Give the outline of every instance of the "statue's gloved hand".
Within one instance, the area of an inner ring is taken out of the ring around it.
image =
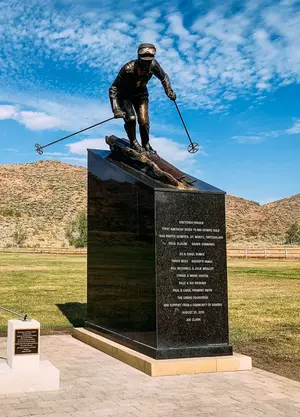
[[[119,110],[115,110],[114,113],[114,117],[117,118],[125,118],[125,114],[122,110],[118,109]]]
[[[177,97],[176,98],[176,93],[172,90],[170,89],[166,91],[166,93],[168,97],[169,98],[173,101],[175,101]]]

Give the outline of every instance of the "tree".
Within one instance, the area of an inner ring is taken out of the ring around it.
[[[68,240],[71,246],[75,246],[77,248],[82,248],[87,246],[87,215],[85,211],[81,211],[79,212],[78,212],[75,218],[71,220],[67,226],[66,231],[66,237]]]
[[[293,244],[300,244],[300,227],[298,223],[296,222],[294,223],[293,223],[287,231],[286,234],[286,242],[284,243],[292,245]]]
[[[25,230],[18,224],[17,224],[14,232],[12,236],[13,238],[14,245],[21,246],[24,244],[27,238],[27,234]]]

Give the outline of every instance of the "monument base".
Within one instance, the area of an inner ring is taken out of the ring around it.
[[[235,353],[229,356],[202,357],[178,359],[165,359],[157,360],[115,342],[100,335],[83,328],[75,328],[72,333],[73,337],[111,356],[145,373],[150,376],[167,376],[185,374],[193,374],[215,372],[224,372],[250,370],[252,369],[252,361],[250,357]]]
[[[0,394],[22,393],[26,392],[49,391],[59,390],[59,370],[52,365],[49,361],[40,361],[39,365],[36,369],[28,370],[13,369],[6,363],[0,363]]]
[[[87,321],[86,322],[85,330],[86,329],[101,335],[107,339],[110,339],[118,344],[121,344],[129,348],[158,360],[165,359],[173,359],[198,357],[228,356],[233,354],[232,350],[232,346],[228,344],[210,345],[188,347],[160,348],[151,347],[149,343],[149,339],[153,341],[155,336],[155,332],[142,333],[134,332],[134,335],[139,337],[140,341],[134,340],[134,338],[130,332],[122,334],[110,331],[110,330]]]

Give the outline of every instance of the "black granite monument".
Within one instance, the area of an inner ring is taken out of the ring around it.
[[[139,170],[114,158],[114,152],[94,150],[88,150],[88,248],[87,327],[131,348],[158,359],[228,355],[232,355],[232,348],[229,342],[225,226],[225,192],[192,177],[191,186],[186,184],[180,188],[160,181],[153,175],[149,176],[144,168]],[[158,165],[166,161],[161,160]]]

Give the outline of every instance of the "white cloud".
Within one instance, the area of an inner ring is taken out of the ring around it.
[[[26,127],[31,130],[45,130],[60,127],[61,121],[57,118],[53,116],[46,114],[42,112],[26,111],[18,111],[17,106],[11,105],[0,105],[0,119],[3,120],[8,119],[12,119],[22,124]]]
[[[263,90],[267,90],[271,89],[271,85],[265,82],[258,82],[256,86],[258,89]]]
[[[190,154],[187,151],[187,146],[178,143],[170,139],[163,137],[156,137],[150,136],[150,141],[153,147],[158,153],[161,156],[166,159],[171,163],[175,163],[187,161],[195,156]],[[86,149],[96,149],[109,150],[109,147],[106,143],[104,138],[92,138],[90,139],[86,139],[73,143],[66,145],[69,150],[69,152],[73,154],[86,155]],[[202,147],[200,147],[200,153],[198,154],[203,154]]]
[[[15,118],[17,113],[17,109],[15,106],[11,105],[0,105],[0,120],[11,119]]]
[[[85,139],[74,143],[68,144],[66,145],[69,150],[70,153],[75,154],[82,155],[86,155],[87,149],[100,149],[109,150],[109,146],[106,143],[104,138],[93,138],[89,139]]]
[[[8,148],[3,150],[6,150],[4,151],[14,152],[18,152],[20,151],[14,148]]]
[[[64,160],[68,161],[77,162],[84,164],[88,163],[87,162],[87,159],[85,158],[68,157],[67,157],[62,157],[64,158],[59,158],[60,160]]]
[[[13,91],[0,91],[0,100],[10,103],[15,103],[11,105],[2,106],[16,109],[19,108],[22,110],[9,111],[3,111],[3,118],[12,118],[32,130],[58,129],[73,132],[80,130],[97,123],[103,120],[111,118],[113,115],[109,104],[99,100],[83,98],[64,94],[50,94],[46,92],[40,91],[36,93],[37,99],[34,92],[30,94]],[[124,134],[123,123],[120,119],[115,119],[84,133],[88,135],[93,134],[97,128],[97,134]]]
[[[150,139],[151,143],[160,156],[167,160],[171,163],[182,163],[186,161],[191,161],[197,155],[188,153],[187,149],[187,145],[184,145],[168,138],[162,137],[155,137],[151,136]],[[202,155],[206,155],[201,146],[200,147],[197,156]]]
[[[255,144],[260,142],[264,139],[260,136],[233,136],[232,138],[238,142],[238,143],[243,144]]]
[[[292,127],[286,130],[286,134],[287,132],[289,135],[296,134],[300,134],[300,120],[297,120]]]
[[[151,137],[151,143],[153,147],[158,153],[158,154],[171,163],[182,162],[186,160],[188,156],[187,152],[184,145],[179,144],[167,138],[161,137]]]
[[[43,155],[46,156],[62,156],[66,155],[65,153],[57,152],[44,152]]]
[[[300,132],[300,120],[297,120],[291,128],[283,130],[274,130],[256,133],[255,135],[247,135],[233,136],[232,138],[238,142],[244,144],[248,143],[249,144],[253,144],[258,143],[262,141],[266,138],[276,138],[286,134],[299,134]]]
[[[182,38],[188,38],[189,36],[190,35],[188,30],[183,26],[182,17],[180,13],[178,13],[168,16],[168,19],[170,23],[170,29],[172,32],[173,33]]]
[[[46,114],[41,112],[25,111],[21,111],[18,115],[17,120],[26,127],[31,130],[45,130],[50,129],[57,128],[61,126],[61,121],[55,117]]]
[[[199,155],[205,155],[205,154],[201,146],[198,154],[189,154],[186,145],[180,144],[170,139],[163,137],[156,137],[150,136],[150,142],[153,147],[158,153],[162,157],[172,164],[176,165],[180,169],[187,171],[195,175],[199,174]],[[67,144],[66,146],[71,154],[86,155],[87,148],[94,149],[110,150],[104,138],[93,138],[91,139],[85,139],[71,144]]]
[[[265,133],[260,133],[260,135],[267,137],[273,137],[275,138],[280,136],[285,132],[281,130],[273,130],[275,131],[263,132]]]
[[[55,9],[54,2],[32,0],[31,2],[3,3],[0,16],[0,37],[2,53],[0,57],[1,72],[0,83],[5,86],[25,81],[27,85],[43,82],[41,64],[45,60],[52,60],[55,67],[64,70],[67,77],[72,75],[74,68],[85,70],[96,68],[99,72],[99,85],[96,92],[107,98],[107,88],[122,64],[135,57],[138,42],[148,40],[157,43],[159,61],[169,74],[180,101],[190,108],[199,108],[211,110],[222,110],[236,98],[254,93],[263,97],[265,93],[291,83],[300,83],[300,60],[299,43],[300,9],[294,1],[270,2],[266,0],[259,2],[248,2],[237,12],[232,11],[231,2],[212,7],[205,14],[194,1],[189,8],[189,14],[193,16],[194,24],[188,24],[184,14],[179,11],[179,0],[175,0],[171,9],[162,3],[154,2],[152,7],[149,2],[135,3],[130,13],[125,14],[121,3],[112,6],[111,2],[103,1],[100,6],[94,6],[89,14],[87,5],[81,3],[78,9],[78,1],[68,2],[68,7]],[[157,102],[163,99],[161,91],[154,87],[153,98]]]

